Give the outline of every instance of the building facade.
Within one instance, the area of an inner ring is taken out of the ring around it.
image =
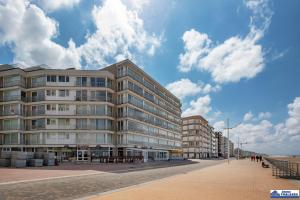
[[[218,141],[218,157],[224,157],[225,150],[224,143],[224,138],[222,134],[222,132],[218,131],[216,132],[215,133],[216,137]]]
[[[211,158],[214,152],[213,153],[215,142],[214,144],[212,143],[213,139],[213,130],[211,126],[209,126],[208,121],[198,114],[197,116],[192,116],[184,118],[183,119],[182,143],[183,153],[183,157],[186,158]]]
[[[9,65],[0,65],[0,150],[42,151],[55,152],[62,160],[66,159],[87,160],[91,154],[98,156],[110,156],[143,155],[146,160],[150,159],[157,160],[179,155],[181,146],[181,105],[179,100],[128,59],[100,70],[77,70],[73,68],[64,70],[56,69],[50,69],[40,66],[23,69]]]

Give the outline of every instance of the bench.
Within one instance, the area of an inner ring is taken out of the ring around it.
[[[264,160],[262,163],[262,167],[265,168],[269,168],[269,165],[267,164],[265,164]]]

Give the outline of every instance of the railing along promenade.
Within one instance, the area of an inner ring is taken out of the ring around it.
[[[285,178],[296,179],[300,179],[300,163],[298,162],[291,161],[287,160],[281,160],[278,158],[276,159],[268,157],[264,157],[264,159],[272,165],[272,175],[276,177],[277,178]]]

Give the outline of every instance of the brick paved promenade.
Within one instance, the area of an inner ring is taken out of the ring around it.
[[[87,170],[87,169],[100,172],[99,174],[62,178],[51,178],[46,180],[21,182],[5,184],[6,183],[0,183],[0,200],[31,200],[40,199],[44,200],[71,199],[81,198],[125,187],[139,184],[175,175],[186,173],[190,171],[197,170],[224,162],[223,160],[217,160],[213,161],[207,160],[199,163],[186,165],[174,166],[175,162],[163,162],[159,164],[155,163],[129,165],[111,164],[100,166],[90,166],[84,165],[74,166],[63,166],[58,168],[22,169],[22,171],[26,173],[26,178],[23,174],[23,178],[34,179],[41,178],[35,170],[41,170],[45,169],[45,173],[51,173],[52,176],[57,170],[60,174],[63,169],[65,169],[67,174],[68,170],[73,171]],[[2,169],[4,173],[10,170],[18,171],[18,169]],[[163,167],[161,168],[148,169],[154,166],[152,165],[160,165],[155,167]],[[15,180],[16,176],[12,175],[11,181]],[[119,169],[119,170],[115,171],[111,169]],[[8,180],[8,175],[4,175]],[[30,174],[35,178],[30,178]],[[104,171],[106,167],[108,171]],[[120,170],[121,167],[125,170]],[[52,169],[53,172],[49,172]]]
[[[260,163],[255,163],[248,160],[235,160],[230,162],[230,164],[225,163],[194,171],[181,175],[179,175],[152,182],[147,184],[139,185],[100,195],[101,196],[86,198],[92,200],[142,200],[180,200],[184,199],[193,200],[228,200],[249,200],[270,199],[269,195],[270,189],[300,189],[300,183],[287,180],[274,178],[271,174],[271,169],[266,169],[261,167]]]

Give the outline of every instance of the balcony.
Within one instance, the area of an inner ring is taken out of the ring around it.
[[[38,124],[36,125],[28,125],[26,126],[26,130],[41,130],[45,129],[45,124]]]
[[[98,96],[76,96],[75,99],[77,101],[94,101],[109,102],[113,102],[111,97],[100,96],[96,97]]]
[[[8,95],[10,96],[5,96],[1,99],[0,99],[2,102],[17,101],[23,100],[25,99],[21,98],[21,95]]]
[[[13,81],[4,81],[3,84],[0,85],[0,87],[4,88],[18,86],[25,87],[25,82],[20,80],[17,80]]]
[[[94,125],[90,125],[86,124],[87,125],[76,125],[76,129],[83,130],[109,130],[113,131],[113,128],[111,127],[98,127]]]
[[[32,97],[27,97],[26,100],[28,102],[32,102],[45,101],[45,96],[34,96]]]
[[[21,115],[21,110],[19,109],[11,111],[4,111],[0,112],[0,116],[8,116]]]
[[[43,87],[46,86],[46,81],[41,81],[37,82],[32,82],[31,84],[31,88],[39,87]]]
[[[45,110],[32,110],[32,111],[27,113],[28,116],[38,116],[45,115]]]

